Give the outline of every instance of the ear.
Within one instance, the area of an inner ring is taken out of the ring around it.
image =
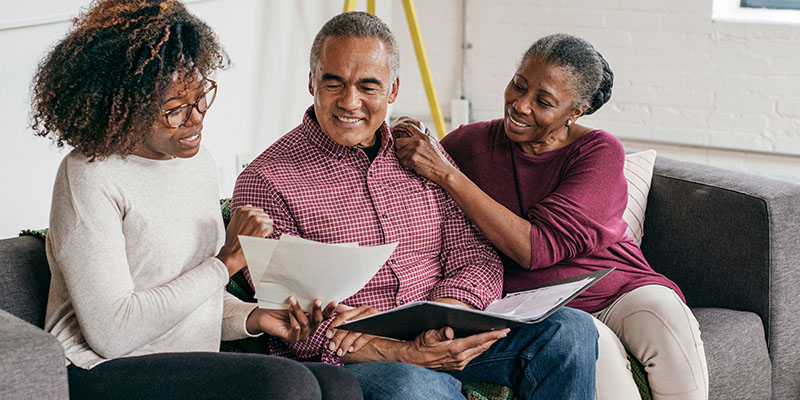
[[[583,107],[573,109],[569,116],[568,117],[568,121],[571,121],[571,123],[575,123],[579,117],[580,118],[583,115],[585,111],[588,107],[587,106],[583,106]]]
[[[308,88],[309,92],[313,97],[314,95],[313,79],[311,71],[309,72],[308,84]]]
[[[388,103],[391,104],[396,100],[399,91],[399,87],[400,79],[398,76],[392,84],[388,98]]]

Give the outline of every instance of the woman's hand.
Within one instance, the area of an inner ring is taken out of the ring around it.
[[[448,174],[452,173],[455,169],[439,149],[436,141],[422,123],[407,117],[399,117],[392,126],[391,131],[395,137],[396,155],[402,167],[408,170],[412,170],[421,176],[441,185]]]
[[[334,329],[347,321],[359,319],[371,315],[376,314],[378,311],[368,306],[362,306],[354,308],[340,303],[336,310],[339,314],[335,320],[330,324],[325,336],[330,339],[328,346],[329,350],[335,352],[340,358],[347,353],[356,352],[375,337],[374,336],[358,332]]]
[[[230,277],[247,265],[238,239],[238,235],[258,237],[263,238],[272,233],[273,229],[273,222],[263,210],[249,205],[247,205],[234,210],[231,215],[230,221],[227,227],[225,243],[220,250],[217,256],[226,266]]]
[[[422,122],[413,118],[405,116],[401,116],[395,119],[390,128],[391,133],[396,139],[412,137],[415,133],[422,133],[432,138],[432,134]]]
[[[294,297],[289,297],[290,306],[288,310],[280,310],[256,308],[248,317],[246,324],[247,330],[252,334],[263,332],[283,339],[290,343],[294,343],[305,340],[314,334],[322,321],[331,317],[337,306],[337,302],[330,302],[323,311],[320,299],[315,300],[311,314],[306,315]]]

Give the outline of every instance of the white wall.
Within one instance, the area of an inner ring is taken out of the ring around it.
[[[467,40],[473,47],[466,51],[465,93],[472,103],[472,120],[483,120],[502,116],[502,93],[522,53],[537,37],[556,32],[567,32],[587,38],[608,59],[616,76],[613,96],[609,104],[583,122],[609,131],[620,137],[629,149],[653,148],[670,157],[747,171],[800,183],[800,11],[784,12],[782,23],[744,22],[752,19],[748,13],[732,22],[712,19],[712,0],[466,0]],[[446,106],[449,100],[458,96],[458,71],[454,69],[459,57],[459,28],[461,0],[417,2],[429,53],[447,59],[432,65],[440,100]],[[423,116],[424,95],[417,95],[421,84],[404,74],[405,91],[394,112]],[[413,60],[413,51],[407,48],[403,51],[407,68]],[[725,4],[732,0],[714,0]]]
[[[417,0],[416,7],[442,111],[449,118],[449,102],[463,93],[472,101],[472,120],[492,119],[502,115],[502,92],[522,53],[536,37],[563,30],[587,38],[607,57],[617,76],[612,102],[583,122],[610,130],[624,141],[629,149],[655,148],[663,155],[800,182],[800,25],[712,21],[712,0]],[[302,113],[312,100],[307,93],[308,53],[313,35],[326,20],[342,10],[343,0],[189,0],[189,7],[215,29],[233,61],[233,67],[219,74],[220,96],[207,117],[204,140],[218,162],[221,195],[230,195],[239,167],[299,122]],[[0,129],[4,140],[0,150],[0,237],[15,236],[20,229],[47,227],[53,175],[65,151],[57,151],[47,140],[34,137],[28,126],[30,80],[40,58],[69,29],[68,18],[75,6],[88,4],[90,0],[31,0],[11,14],[0,14],[0,94]],[[401,89],[392,113],[419,116],[432,126],[401,1],[379,0],[377,13],[392,26],[401,47]],[[466,4],[466,35],[473,48],[466,50],[463,88],[461,84],[462,4]],[[356,9],[365,9],[365,0],[359,0]]]
[[[342,10],[342,2],[338,0],[297,0],[289,2],[273,0],[190,0],[187,7],[213,27],[232,60],[232,67],[217,76],[220,87],[217,101],[205,120],[204,143],[211,151],[217,163],[222,196],[230,196],[236,176],[242,165],[284,133],[299,123],[303,111],[312,103],[307,91],[308,53],[314,35],[325,21]],[[47,140],[35,136],[29,127],[30,99],[29,86],[37,64],[54,44],[63,37],[71,26],[69,21],[81,7],[88,5],[91,0],[32,0],[11,13],[0,14],[0,47],[3,51],[0,68],[0,130],[3,140],[0,150],[0,238],[16,236],[21,229],[36,229],[48,226],[51,193],[56,170],[67,149],[59,150]]]

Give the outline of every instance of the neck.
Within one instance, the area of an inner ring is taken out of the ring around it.
[[[538,141],[519,143],[519,147],[524,153],[532,155],[538,155],[542,153],[559,149],[569,144],[570,132],[570,127],[564,126],[547,135],[547,136]]]

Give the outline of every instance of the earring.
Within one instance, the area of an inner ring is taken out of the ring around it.
[[[565,125],[567,128],[571,127],[572,123],[572,121],[571,120],[567,120],[565,124]]]

